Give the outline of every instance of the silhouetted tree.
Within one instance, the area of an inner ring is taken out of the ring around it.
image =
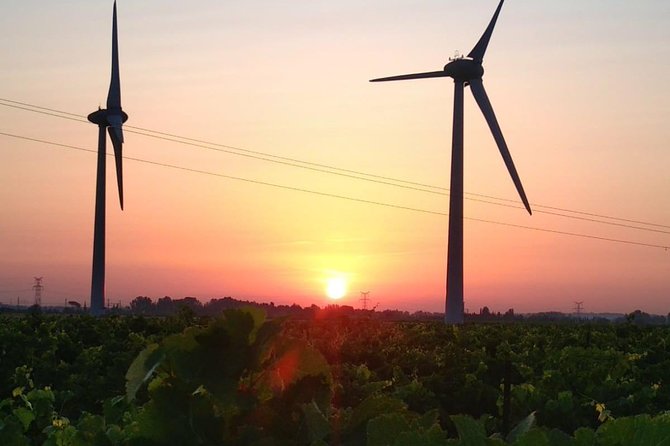
[[[152,302],[151,298],[144,296],[138,296],[130,302],[130,308],[133,313],[138,314],[150,314],[154,312],[154,306]]]
[[[161,315],[167,315],[174,314],[175,310],[176,310],[173,304],[173,300],[169,296],[165,296],[158,299],[156,306],[157,313]]]

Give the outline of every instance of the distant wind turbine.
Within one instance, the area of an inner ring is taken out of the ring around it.
[[[113,8],[111,80],[107,100],[106,109],[99,109],[88,116],[88,120],[99,126],[96,190],[93,258],[91,296],[91,314],[98,315],[104,313],[105,291],[105,217],[106,195],[106,128],[108,131],[114,150],[118,189],[121,209],[123,210],[122,148],[123,142],[122,124],[128,119],[128,115],[122,111],[121,104],[118,49],[116,0]]]
[[[455,57],[440,71],[425,72],[374,79],[370,82],[375,82],[444,77],[454,78],[455,86],[452,143],[451,178],[447,267],[447,282],[445,322],[449,324],[459,324],[463,322],[463,119],[463,97],[464,87],[469,85],[473,95],[486,120],[518,192],[528,212],[532,214],[530,206],[492,107],[482,82],[484,70],[482,65],[484,56],[504,0],[501,0],[487,28],[478,42],[466,57]]]

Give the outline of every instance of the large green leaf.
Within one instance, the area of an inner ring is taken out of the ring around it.
[[[598,443],[610,446],[627,445],[633,445],[632,441],[634,437],[636,428],[634,419],[630,417],[628,418],[622,418],[609,421],[600,426],[596,432]]]
[[[665,414],[650,419],[646,417],[636,417],[636,432],[634,440],[635,444],[661,446],[670,446],[670,415]]]
[[[13,410],[14,416],[20,421],[23,427],[24,432],[28,430],[31,424],[35,419],[36,417],[33,411],[32,411],[27,408],[23,407],[19,407]]]
[[[329,386],[332,382],[330,367],[320,352],[303,341],[282,341],[275,346],[275,356],[273,361],[265,365],[265,370],[261,370],[261,375],[255,386],[263,400],[283,392],[306,377],[322,377]]]
[[[465,415],[451,415],[451,419],[456,427],[460,441],[461,446],[476,446],[485,445],[487,438],[486,431],[483,425],[480,421],[476,420],[469,416]]]
[[[255,342],[257,334],[260,328],[264,326],[266,321],[266,316],[265,312],[261,309],[253,306],[250,306],[239,309],[244,312],[249,316],[250,316],[253,322],[252,329],[249,334],[248,338],[250,343]],[[224,315],[228,318],[228,313],[224,311]]]
[[[159,349],[157,344],[152,344],[142,351],[131,364],[126,374],[126,396],[129,401],[133,401],[139,389],[146,381],[150,379],[153,374],[164,358],[164,354]]]
[[[519,438],[531,429],[535,423],[535,412],[532,412],[514,427],[509,433],[506,438],[508,443],[513,443]]]
[[[598,444],[603,444],[609,446],[670,446],[670,417],[666,415],[652,418],[648,415],[639,415],[634,417],[621,418],[609,421],[600,426],[596,433]]]

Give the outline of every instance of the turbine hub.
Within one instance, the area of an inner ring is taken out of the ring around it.
[[[479,79],[484,75],[484,70],[482,64],[471,59],[461,58],[459,59],[455,59],[445,65],[444,70],[448,75],[458,81],[469,81],[475,79]]]
[[[91,122],[97,124],[97,125],[106,127],[109,126],[108,116],[113,115],[118,115],[120,114],[122,118],[122,122],[124,122],[128,119],[128,115],[120,109],[111,110],[103,109],[99,109],[94,112],[88,115],[87,119]]]

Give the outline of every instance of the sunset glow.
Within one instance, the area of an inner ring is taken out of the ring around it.
[[[347,283],[345,278],[341,277],[334,277],[327,280],[326,293],[328,297],[334,300],[338,300],[345,296],[347,292]]]
[[[201,0],[196,8],[183,2],[118,2],[118,31],[123,109],[130,117],[124,128],[124,211],[119,207],[113,157],[107,160],[106,257],[105,289],[109,303],[126,305],[137,296],[210,299],[225,297],[300,306],[336,304],[362,308],[359,292],[367,289],[379,308],[444,312],[454,87],[452,79],[370,84],[373,77],[442,69],[456,48],[466,55],[481,35],[498,1],[360,1],[228,2]],[[477,312],[483,306],[502,312],[572,311],[575,301],[584,301],[585,312],[669,312],[670,247],[670,149],[670,89],[660,80],[670,78],[670,16],[666,1],[505,2],[486,56],[485,86],[534,214],[525,212],[486,121],[466,88],[464,117],[464,308]],[[0,41],[3,68],[0,72],[0,304],[16,306],[33,302],[33,277],[43,277],[42,305],[63,306],[67,301],[89,302],[90,296],[98,129],[84,117],[104,104],[110,83],[111,2],[0,1],[0,27],[7,37]],[[657,82],[631,82],[630,67],[637,73],[652,73]]]

